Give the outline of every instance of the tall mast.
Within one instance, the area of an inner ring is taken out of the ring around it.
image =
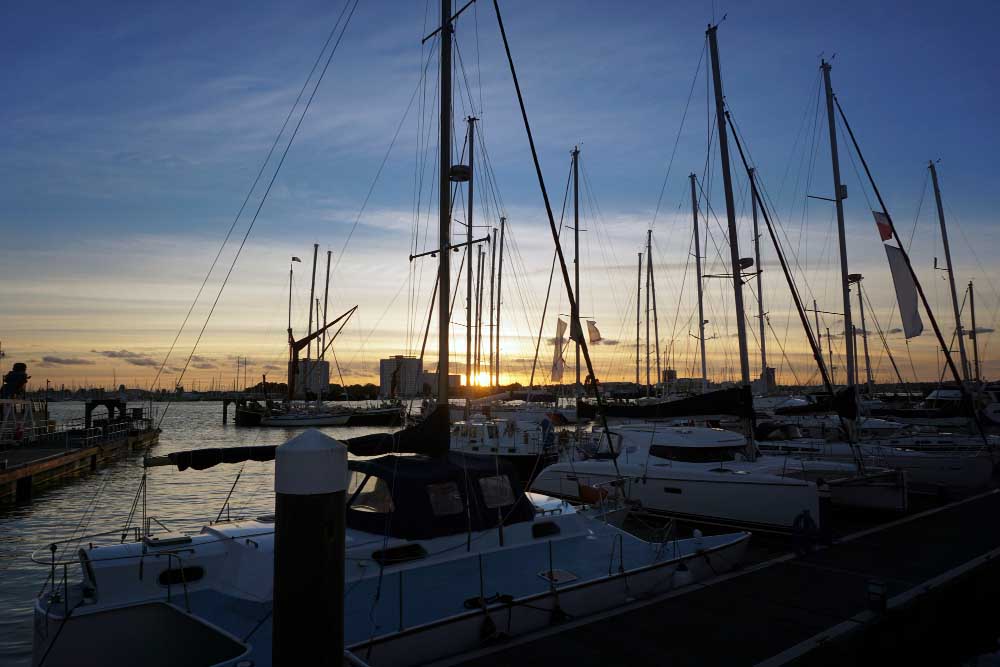
[[[755,259],[756,271],[756,285],[759,326],[759,336],[761,359],[761,382],[762,392],[765,396],[770,391],[766,350],[766,337],[765,314],[763,303],[762,282],[762,270],[760,250],[760,236],[758,224],[757,192],[756,179],[756,170],[752,167],[748,172],[750,180]]]
[[[573,179],[574,215],[574,291],[575,295],[574,308],[571,314],[571,336],[575,341],[575,373],[574,396],[579,403],[581,396],[581,383],[580,348],[579,337],[583,335],[580,325],[580,266],[579,243],[579,167],[578,163],[579,157],[579,147],[574,147],[572,154]]]
[[[856,382],[854,363],[854,343],[852,333],[852,325],[847,258],[846,236],[843,207],[843,201],[846,197],[846,188],[841,182],[832,86],[830,77],[831,65],[824,60],[821,65],[824,79],[831,151],[831,160],[834,185],[834,197],[837,216],[844,315],[844,334],[846,350],[846,386],[853,386]]]
[[[474,181],[473,170],[474,166],[475,126],[476,117],[470,116],[467,118],[468,128],[469,158],[468,207],[466,224],[467,234],[466,256],[468,257],[466,275],[466,297],[466,372],[467,398],[465,408],[465,418],[469,417],[468,389],[472,384],[472,301],[473,273],[474,269],[471,254],[473,246]]]
[[[323,318],[323,326],[322,345],[320,354],[320,358],[325,359],[325,355],[327,334],[326,329],[327,321],[328,299],[330,276],[330,268],[332,251],[328,250],[327,253],[325,286],[324,292],[322,316]]]
[[[289,339],[291,339],[292,331],[291,313],[292,311],[292,293],[293,271],[293,262],[290,260],[289,269],[289,282],[288,305],[288,329]]]
[[[651,393],[650,352],[650,307],[651,281],[650,268],[652,263],[652,259],[647,246],[646,263],[646,293],[645,316],[645,356],[646,396],[649,397]]]
[[[971,329],[969,333],[969,337],[972,343],[974,358],[974,378],[976,382],[981,382],[981,369],[979,355],[978,340],[978,336],[975,316],[974,295],[973,283],[971,280],[968,285],[971,322]]]
[[[491,263],[490,270],[490,291],[489,314],[489,335],[488,358],[489,369],[488,372],[488,384],[491,388],[494,383],[494,378],[493,374],[494,366],[494,288],[496,261],[497,229],[493,227],[490,259]]]
[[[502,290],[502,273],[504,250],[504,237],[506,218],[501,216],[500,221],[500,245],[498,253],[497,287],[496,298],[496,325],[497,329],[496,338],[495,367],[497,385],[500,386],[500,343]]]
[[[821,358],[822,350],[822,340],[823,336],[821,332],[819,320],[819,313],[816,299],[813,299],[813,309],[817,339],[817,347]],[[834,386],[835,382],[832,365],[829,369],[831,388]]]
[[[638,390],[640,383],[640,337],[641,315],[641,289],[642,267],[642,252],[638,252],[637,292],[636,309],[636,359],[635,382]]]
[[[439,292],[438,371],[438,406],[448,409],[450,297],[450,234],[451,212],[450,189],[452,97],[451,71],[452,67],[452,43],[451,0],[441,0],[440,61],[440,80],[439,191],[439,271],[438,288]]]
[[[709,26],[707,31],[711,53],[720,157],[720,163],[725,193],[735,301],[735,311],[740,357],[741,383],[745,386],[750,385],[750,375],[745,316],[742,288],[743,284],[741,270],[732,179],[730,171],[730,162],[724,103],[717,40],[717,26]],[[753,458],[756,454],[752,445],[748,450]],[[749,423],[744,426],[749,430]]]
[[[862,286],[863,275],[859,274],[851,274],[856,279],[852,281],[857,287],[859,310],[861,321],[861,333],[863,345],[866,375],[866,383],[869,395],[873,394],[874,388],[873,379],[871,371],[871,365],[865,316]]]
[[[834,364],[833,357],[832,344],[830,332],[829,327],[826,327],[828,351],[829,365],[830,369],[831,377],[833,377],[834,371]]]
[[[319,244],[317,242],[314,246],[314,253],[312,267],[312,274],[310,295],[309,304],[308,334],[310,337],[312,333],[314,300],[315,296],[315,282],[318,251]],[[307,346],[306,364],[308,368],[311,357],[311,340]]]
[[[475,336],[474,377],[478,380],[481,363],[482,323],[483,277],[483,272],[485,252],[481,246],[478,249],[478,261],[476,283],[476,315]]]
[[[652,303],[653,321],[656,361],[656,384],[659,385],[662,380],[662,376],[659,339],[658,332],[658,321],[656,297],[655,284],[655,275],[653,267],[651,244],[651,237],[652,231],[650,228],[647,235],[648,270],[650,278],[650,287]]]
[[[955,321],[955,331],[958,342],[962,374],[965,381],[970,381],[969,364],[965,346],[964,333],[961,321],[960,305],[958,300],[946,224],[936,168],[933,161],[929,161],[928,166],[931,174],[941,231],[942,242],[946,263]]]
[[[699,323],[698,327],[699,333],[698,337],[700,350],[701,364],[702,393],[707,392],[707,366],[705,342],[705,325],[703,297],[702,272],[699,227],[699,219],[698,202],[696,190],[696,174],[692,172],[689,176],[691,189],[692,214],[693,218],[694,247],[696,263],[696,275]]]

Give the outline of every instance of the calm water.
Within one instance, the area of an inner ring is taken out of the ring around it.
[[[57,540],[121,528],[126,522],[142,473],[142,456],[137,454],[91,474],[39,492],[32,503],[0,509],[0,666],[30,665],[31,652],[32,603],[47,575],[48,568],[31,563],[30,552]],[[172,529],[197,529],[216,518],[241,465],[224,465],[203,471],[180,471],[166,466],[149,470],[147,498],[148,512]],[[162,454],[191,448],[279,444],[304,429],[272,429],[240,428],[222,424],[221,402],[172,403],[162,422],[163,433],[151,453]],[[273,463],[248,462],[230,501],[232,514],[256,515],[273,512]],[[83,416],[83,403],[54,403],[49,406],[56,420]],[[320,429],[334,437],[347,437],[382,430],[332,427]]]

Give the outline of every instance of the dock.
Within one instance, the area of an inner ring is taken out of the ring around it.
[[[936,664],[935,650],[943,651],[941,660],[954,659],[954,643],[945,640],[953,632],[987,614],[1000,587],[1000,533],[994,521],[1000,513],[1000,490],[993,490],[849,535],[803,555],[787,553],[705,582],[640,601],[603,615],[555,625],[541,632],[438,664],[443,665],[546,667],[556,664],[607,666],[611,664],[646,665],[807,665],[884,663],[911,656],[927,664]]]
[[[16,443],[7,442],[0,450],[0,504],[30,501],[37,490],[70,477],[91,472],[134,451],[143,451],[156,444],[160,433],[147,409],[138,407],[126,412],[124,402],[116,400],[95,400],[87,403],[85,420],[74,420],[58,425],[48,420],[35,420],[40,424],[31,435]],[[108,409],[108,419],[92,419],[92,413],[99,405]]]

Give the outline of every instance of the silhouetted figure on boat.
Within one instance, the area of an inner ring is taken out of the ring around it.
[[[27,373],[26,364],[22,363],[14,363],[12,370],[3,376],[3,384],[0,388],[0,398],[23,398],[25,394],[25,389],[27,382],[30,377]]]

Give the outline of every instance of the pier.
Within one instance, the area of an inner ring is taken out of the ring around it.
[[[947,651],[940,640],[951,625],[964,626],[989,609],[1000,586],[1000,532],[995,529],[995,518],[1000,511],[1000,490],[994,490],[836,539],[832,545],[801,555],[786,553],[717,578],[645,600],[636,600],[625,608],[579,621],[568,621],[526,637],[437,664],[442,665],[508,665],[548,667],[553,664],[592,665],[626,664],[705,665],[768,665],[861,664],[916,655],[933,663],[935,650]]]
[[[60,424],[44,419],[36,419],[39,425],[18,443],[6,442],[0,450],[0,505],[12,502],[30,501],[38,489],[69,477],[93,471],[134,451],[143,451],[157,443],[159,432],[147,408],[127,408],[122,400],[95,400],[87,402],[84,420],[76,419]],[[105,407],[108,415],[106,419],[93,419],[93,413],[97,407]]]

